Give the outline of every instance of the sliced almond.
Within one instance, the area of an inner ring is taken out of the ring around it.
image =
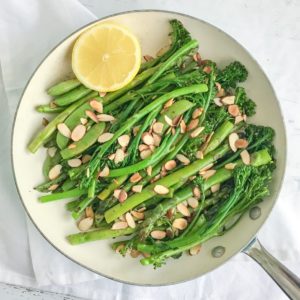
[[[200,150],[196,152],[196,158],[199,159],[203,159],[204,157],[203,151]]]
[[[174,99],[172,98],[168,100],[164,105],[164,109],[168,108],[173,105],[174,101]]]
[[[234,104],[235,98],[235,96],[226,96],[221,99],[222,103],[226,105],[230,105]]]
[[[69,166],[73,168],[78,167],[82,164],[82,163],[81,159],[77,158],[72,159],[68,160],[68,162],[67,162]]]
[[[58,164],[54,166],[50,169],[48,176],[50,180],[54,180],[55,179],[60,175],[62,167],[62,165]]]
[[[89,217],[94,218],[94,212],[92,207],[91,206],[87,206],[89,207],[86,207],[85,212],[86,217]]]
[[[115,159],[116,154],[115,153],[111,153],[113,154],[108,155],[108,159],[112,161]]]
[[[56,190],[59,186],[59,184],[55,184],[51,185],[48,189],[48,191],[52,191]]]
[[[100,143],[104,143],[112,139],[114,135],[113,133],[106,132],[102,134],[98,137],[98,142]]]
[[[186,228],[187,226],[187,220],[183,218],[178,218],[174,220],[172,224],[173,227],[177,229],[182,230]]]
[[[172,120],[173,126],[177,126],[181,121],[183,119],[183,115],[179,115],[177,116]]]
[[[169,126],[173,126],[173,122],[171,118],[166,115],[164,117],[165,121]]]
[[[199,203],[197,199],[193,197],[189,197],[191,198],[188,198],[187,203],[188,201],[188,205],[194,209],[198,207]]]
[[[247,115],[245,114],[243,115],[242,116],[245,123],[247,120]]]
[[[130,141],[130,136],[126,134],[124,135],[123,135],[118,138],[118,142],[121,147],[127,147]]]
[[[191,214],[188,208],[184,204],[180,203],[177,205],[177,210],[184,216],[189,217]]]
[[[57,106],[52,100],[49,105],[50,108],[56,108]]]
[[[200,191],[199,187],[194,187],[193,190],[193,194],[195,198],[199,199],[201,195],[201,191]]]
[[[235,124],[237,124],[243,121],[244,121],[244,120],[243,116],[239,115],[235,117]]]
[[[215,85],[217,89],[217,91],[220,91],[222,87],[220,83],[218,82],[216,82]]]
[[[185,165],[187,165],[191,162],[190,161],[187,157],[182,154],[177,154],[176,157],[179,161]]]
[[[229,144],[232,151],[235,152],[237,151],[237,148],[235,144],[236,142],[239,138],[238,134],[234,132],[235,133],[231,133],[229,136]]]
[[[210,170],[205,171],[203,175],[202,174],[203,179],[207,179],[214,175],[216,172],[216,170],[212,169]]]
[[[186,127],[187,127],[184,120],[181,120],[180,125],[180,131],[181,133],[185,133],[186,131]]]
[[[193,111],[192,116],[192,118],[195,119],[199,117],[202,113],[203,112],[203,108],[197,108]]]
[[[210,74],[212,69],[211,68],[210,66],[206,66],[203,68],[203,72],[208,73],[206,74]]]
[[[98,177],[107,177],[109,174],[110,170],[108,166],[105,166],[102,171],[99,172]]]
[[[118,218],[120,221],[124,221],[125,222],[126,221],[125,216],[126,215],[122,215]]]
[[[250,165],[250,163],[251,161],[249,152],[247,150],[243,150],[240,154],[242,160],[245,165]]]
[[[122,203],[127,199],[128,195],[126,191],[125,190],[121,190],[118,196],[118,199],[120,203]]]
[[[133,127],[132,132],[133,130],[133,135],[136,136],[140,128],[140,126],[137,126]]]
[[[170,48],[170,47],[171,46],[167,45],[163,47],[156,53],[156,56],[160,57],[161,56],[167,52]]]
[[[136,226],[135,222],[132,216],[128,211],[125,215],[125,218],[127,223],[130,228],[135,228]]]
[[[132,191],[136,193],[140,193],[142,191],[143,187],[143,185],[136,185],[132,186]]]
[[[203,152],[205,151],[211,139],[214,134],[214,132],[211,132],[206,138],[204,144],[202,145],[200,150]]]
[[[89,103],[91,107],[92,108],[97,112],[99,113],[103,113],[103,104],[100,102],[96,100],[91,100]]]
[[[237,163],[229,163],[225,165],[224,168],[228,170],[233,170],[235,168],[236,164]]]
[[[61,123],[57,125],[57,128],[60,133],[64,136],[68,138],[72,137],[71,136],[71,131],[66,124],[62,123]]]
[[[240,111],[238,105],[234,104],[230,105],[228,107],[228,112],[231,116],[236,117],[239,115],[240,115]]]
[[[102,122],[111,122],[115,120],[116,119],[112,116],[107,114],[98,114],[97,117],[98,120]]]
[[[86,118],[80,118],[80,122],[82,125],[86,125],[88,121]]]
[[[42,125],[46,127],[49,123],[49,120],[44,117],[42,119]]]
[[[152,231],[150,235],[151,235],[152,238],[159,240],[164,239],[166,236],[166,232],[164,231],[159,230],[155,230],[153,231]]]
[[[108,93],[104,92],[99,92],[99,96],[102,97],[103,97]]]
[[[77,147],[76,144],[72,143],[73,144],[68,145],[68,149],[73,149]]]
[[[193,256],[198,254],[199,253],[201,249],[201,245],[200,244],[193,247],[189,250],[190,255]]]
[[[144,144],[140,144],[138,148],[140,152],[146,150],[150,149],[149,148],[149,146]]]
[[[121,149],[117,149],[115,154],[114,161],[117,164],[123,161],[125,157],[125,152]]]
[[[86,110],[85,113],[88,117],[96,123],[100,122],[99,121],[96,115],[93,111],[89,110]]]
[[[225,90],[222,88],[221,88],[216,95],[216,97],[221,97],[225,96]]]
[[[176,131],[175,128],[171,128],[171,131],[172,135],[175,135]]]
[[[175,209],[173,208],[171,208],[167,210],[166,216],[168,219],[172,219],[173,216],[175,212]]]
[[[57,148],[55,147],[51,147],[47,149],[48,154],[52,159],[54,157],[57,151]]]
[[[199,119],[192,119],[188,125],[187,127],[187,131],[190,131],[196,128],[197,128],[197,127],[199,123]]]
[[[140,252],[139,251],[135,249],[131,249],[130,254],[130,255],[132,258],[136,258],[142,253]]]
[[[161,134],[163,131],[164,124],[160,122],[155,122],[152,127],[153,131],[158,134]]]
[[[214,193],[220,190],[220,184],[219,183],[212,186],[211,185],[211,189],[210,187],[212,193]]]
[[[152,134],[154,141],[154,146],[158,147],[160,144],[162,138],[161,137],[161,136],[155,133]]]
[[[169,160],[171,161],[167,161],[164,165],[165,169],[168,171],[169,171],[175,168],[176,166],[177,165],[175,160]]]
[[[236,148],[241,149],[246,148],[248,145],[249,144],[247,140],[243,139],[238,139],[235,143]]]
[[[224,106],[223,105],[222,101],[221,103],[221,98],[217,97],[215,98],[213,99],[215,100],[213,100],[216,105],[220,107]]]
[[[190,135],[193,139],[194,138],[200,135],[201,133],[205,128],[206,127],[199,127],[195,129],[195,131],[194,129]]]
[[[154,59],[153,56],[148,55],[144,55],[143,57],[146,62],[150,61]]]
[[[142,177],[139,173],[138,171],[137,173],[135,173],[131,176],[129,180],[130,180],[131,183],[135,183],[139,182],[142,178]]]
[[[169,193],[169,189],[166,187],[162,185],[155,185],[154,190],[155,193],[160,195],[164,195]]]
[[[203,172],[204,173],[208,170],[212,168],[214,164],[212,163],[209,164],[203,168],[199,171],[199,173],[201,176]]]
[[[144,213],[142,212],[136,211],[132,211],[131,214],[136,218],[139,220],[143,220],[144,218]]]
[[[86,132],[86,127],[84,125],[80,124],[76,126],[73,130],[71,134],[71,139],[76,142],[77,141],[81,140],[85,134]]]
[[[120,196],[121,189],[115,189],[113,195],[115,198],[119,199],[119,194]]]
[[[152,151],[149,149],[145,150],[144,150],[140,152],[140,155],[141,159],[145,159],[149,157],[150,155],[151,157]]]
[[[152,166],[148,166],[146,170],[147,175],[150,176],[152,175]]]
[[[115,252],[118,254],[120,254],[122,249],[125,247],[125,244],[121,243],[123,244],[120,244],[116,247]]]
[[[155,152],[153,151],[157,148],[153,145],[149,145],[149,150],[150,148],[151,152]]]
[[[89,217],[85,218],[80,221],[79,221],[78,225],[78,229],[81,231],[85,231],[89,230],[92,226],[94,221],[92,217]]]
[[[200,66],[201,62],[201,57],[199,53],[198,52],[193,55],[193,60],[199,64]]]
[[[128,226],[127,222],[123,221],[118,221],[114,223],[111,229],[114,230],[124,229],[128,227]]]
[[[154,145],[154,139],[152,135],[148,132],[145,132],[143,133],[141,138],[144,144],[149,145]]]

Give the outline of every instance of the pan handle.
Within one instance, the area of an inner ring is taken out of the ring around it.
[[[300,280],[298,276],[294,274],[289,270],[268,252],[261,244],[257,238],[254,238],[242,252],[246,254],[257,262],[269,275],[285,293],[290,299],[300,299]]]

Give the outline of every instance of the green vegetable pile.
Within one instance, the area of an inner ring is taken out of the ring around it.
[[[247,123],[247,118],[255,114],[256,105],[247,95],[245,89],[237,85],[246,80],[248,73],[244,65],[236,61],[221,69],[212,60],[203,60],[197,51],[198,44],[178,20],[171,20],[171,44],[166,52],[155,58],[148,58],[142,65],[139,73],[132,82],[120,90],[105,94],[85,88],[77,79],[66,80],[50,88],[47,93],[54,98],[49,105],[38,106],[36,111],[55,114],[54,118],[36,135],[27,148],[34,153],[42,146],[46,147],[48,154],[43,166],[43,172],[47,180],[34,189],[45,194],[38,199],[42,202],[70,199],[65,207],[76,221],[81,232],[69,235],[67,239],[72,245],[123,236],[123,240],[113,243],[112,248],[124,256],[129,251],[134,258],[142,254],[141,264],[159,267],[170,257],[177,258],[187,250],[192,256],[200,251],[200,245],[209,239],[223,234],[232,227],[243,214],[270,194],[268,187],[275,167],[273,142],[274,132],[271,128]]]

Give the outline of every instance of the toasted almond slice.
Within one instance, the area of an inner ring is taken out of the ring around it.
[[[151,237],[158,240],[164,239],[166,236],[166,232],[164,231],[159,230],[155,230],[151,232]]]
[[[185,133],[186,131],[186,127],[187,127],[184,120],[181,120],[180,125],[180,131],[181,133]]]
[[[178,218],[174,220],[172,224],[173,227],[177,229],[182,230],[186,228],[187,226],[187,220],[183,218]]]
[[[150,149],[149,148],[149,146],[144,144],[140,144],[138,148],[140,152],[146,150]]]
[[[136,136],[140,128],[140,126],[137,126],[133,127],[132,132],[133,130],[133,135]]]
[[[118,143],[119,143],[121,147],[127,147],[130,141],[130,136],[126,134],[121,136],[118,138]]]
[[[132,258],[136,258],[142,253],[140,252],[139,251],[135,249],[131,249],[130,254],[130,255]]]
[[[149,149],[151,150],[152,154],[156,148],[154,145],[149,145]]]
[[[209,164],[203,168],[198,172],[200,173],[198,174],[203,175],[201,174],[212,168],[214,164],[212,163]]]
[[[118,199],[120,203],[122,203],[127,199],[128,195],[126,191],[125,190],[121,190],[118,196]]]
[[[203,159],[204,157],[203,151],[200,150],[196,152],[196,158],[199,159]]]
[[[243,116],[239,115],[235,117],[235,124],[237,124],[243,121],[244,121]]]
[[[193,256],[198,254],[199,253],[201,249],[201,245],[200,244],[193,247],[189,250],[190,255]]]
[[[205,128],[206,127],[199,127],[195,129],[195,131],[194,129],[190,135],[193,139],[194,138],[200,135],[201,133]]]
[[[142,252],[143,257],[147,258],[151,256],[151,254],[146,252]]]
[[[108,176],[110,171],[108,166],[105,166],[102,171],[99,172],[98,177],[107,177]]]
[[[72,143],[73,144],[68,145],[68,149],[72,149],[76,148],[76,144]]]
[[[118,218],[120,221],[124,221],[125,222],[126,221],[125,216],[126,215],[122,215]]]
[[[142,191],[143,187],[143,185],[136,185],[132,186],[132,191],[136,193],[140,193]]]
[[[168,100],[164,105],[164,109],[168,108],[173,105],[174,101],[174,99],[172,98]]]
[[[165,121],[169,126],[173,126],[173,122],[171,118],[166,115],[164,117]]]
[[[225,165],[224,168],[228,170],[233,170],[235,168],[236,164],[237,163],[229,163]]]
[[[142,176],[138,173],[140,172],[137,172],[133,174],[130,178],[131,179],[129,179],[131,183],[135,183],[139,182],[142,178]]]
[[[52,159],[54,157],[57,151],[57,148],[55,147],[51,147],[47,149],[48,154]]]
[[[160,174],[162,178],[163,177],[167,175],[167,171],[165,170],[161,170]]]
[[[237,151],[237,148],[235,144],[236,142],[239,138],[238,134],[234,132],[235,133],[231,133],[229,136],[229,144],[232,151],[235,152]]]
[[[176,157],[179,161],[185,165],[187,165],[191,162],[190,161],[187,157],[182,154],[177,154]]]
[[[218,82],[216,82],[215,85],[217,89],[217,91],[220,91],[222,87],[220,83]]]
[[[88,121],[86,118],[80,118],[80,122],[82,125],[86,125]]]
[[[240,154],[242,160],[245,165],[250,165],[251,160],[249,152],[247,150],[243,150]]]
[[[50,169],[48,176],[50,180],[54,180],[55,179],[60,175],[62,167],[62,165],[58,164],[54,166]]]
[[[164,165],[164,166],[167,171],[169,171],[175,168],[176,166],[177,165],[175,160],[171,160],[167,161]]]
[[[211,187],[211,192],[214,193],[220,190],[220,184],[219,183],[212,186]]]
[[[50,108],[56,108],[57,106],[52,100],[49,105]]]
[[[115,251],[117,254],[121,254],[121,250],[125,247],[125,244],[121,243],[123,244],[119,244],[116,248]]]
[[[247,120],[247,115],[245,114],[243,115],[242,116],[245,123]]]
[[[63,123],[61,123],[57,125],[57,128],[60,133],[64,136],[68,138],[72,137],[71,136],[71,132],[67,125]]]
[[[99,96],[102,97],[103,97],[108,93],[104,92],[99,92]]]
[[[222,103],[226,105],[230,105],[234,104],[235,98],[235,96],[226,96],[221,99]]]
[[[146,170],[147,175],[150,176],[151,176],[152,172],[152,166],[148,166]]]
[[[153,56],[148,55],[144,55],[143,57],[146,62],[150,61],[154,59]]]
[[[225,90],[222,88],[221,88],[216,95],[216,97],[221,97],[225,96]]]
[[[198,63],[199,66],[201,63],[201,57],[199,53],[198,52],[193,55],[193,60]]]
[[[173,126],[177,126],[181,121],[183,119],[183,115],[179,115],[177,116],[172,120]]]
[[[143,220],[144,218],[144,213],[143,212],[135,211],[131,211],[131,214],[136,218],[139,220]]]
[[[103,113],[103,104],[100,102],[94,99],[95,100],[91,100],[89,103],[92,109],[93,108],[96,112],[100,113]]]
[[[44,117],[42,119],[42,125],[46,127],[49,123],[49,120]]]
[[[154,146],[158,147],[160,144],[162,138],[161,137],[161,136],[155,133],[152,134],[154,141]]]
[[[188,198],[187,203],[188,201],[188,205],[194,209],[198,207],[199,203],[197,199],[193,197],[189,197],[191,198]]]
[[[76,126],[73,130],[71,134],[71,139],[76,142],[77,141],[81,140],[85,134],[86,132],[86,127],[84,125],[80,124]]]
[[[187,127],[187,131],[190,131],[196,128],[197,128],[197,127],[199,123],[199,119],[192,119],[188,125]]]
[[[171,208],[167,210],[166,216],[168,219],[172,219],[173,216],[175,212],[175,209],[173,208]]]
[[[207,179],[214,175],[216,172],[216,170],[212,169],[206,171],[204,171],[206,172],[202,175],[203,179]]]
[[[238,105],[234,104],[230,105],[228,107],[228,112],[231,116],[236,117],[239,115],[240,115],[240,111]]]
[[[88,117],[96,123],[100,122],[99,121],[96,115],[93,111],[89,110],[86,110],[85,113]]]
[[[152,135],[148,132],[145,132],[143,133],[141,138],[144,144],[149,145],[154,145],[154,139]]]
[[[169,189],[166,187],[162,185],[155,185],[154,190],[154,192],[160,195],[164,195],[169,193]]]
[[[152,127],[153,131],[158,134],[161,134],[163,131],[164,124],[160,122],[155,122]]]
[[[112,116],[107,114],[98,114],[97,117],[98,120],[102,122],[111,122],[115,120],[116,119]]]
[[[88,217],[86,218],[85,218],[80,221],[79,221],[78,225],[78,229],[81,231],[85,231],[89,230],[92,226],[94,221],[93,218],[89,217]]]
[[[222,101],[221,103],[221,98],[217,97],[215,99],[214,97],[214,102],[217,106],[222,107],[223,105]]]
[[[211,68],[210,66],[206,66],[203,68],[203,72],[208,73],[206,74],[210,74],[212,69]]]
[[[85,212],[86,217],[94,218],[94,212],[92,207],[91,206],[87,206],[89,207],[86,207]]]
[[[170,48],[170,45],[167,45],[163,47],[156,53],[156,56],[160,57],[161,56],[167,52]]]
[[[128,225],[126,221],[118,221],[114,223],[111,229],[114,230],[124,229],[128,227]]]
[[[136,226],[135,222],[132,216],[128,211],[125,215],[125,218],[127,223],[130,228],[135,228]]]
[[[113,195],[114,197],[118,199],[121,191],[121,189],[115,189]]]
[[[77,158],[72,159],[68,160],[68,162],[67,162],[69,166],[73,168],[75,167],[79,167],[82,163],[81,159]]]
[[[175,135],[176,131],[175,128],[171,128],[171,131],[172,135]]]
[[[59,184],[55,184],[51,185],[48,189],[48,191],[52,191],[56,190],[59,186]]]
[[[198,187],[194,187],[193,190],[193,196],[198,199],[200,198],[201,194],[201,192],[199,188]]]
[[[108,155],[108,159],[112,161],[115,159],[116,154],[115,153],[111,153],[113,154]]]
[[[140,155],[141,159],[145,159],[150,156],[151,156],[152,152],[150,149],[146,149],[148,150],[144,150],[140,152]]]
[[[177,205],[177,210],[184,216],[189,217],[191,214],[188,208],[184,204],[180,203]]]
[[[235,143],[236,148],[240,149],[242,148],[246,148],[248,145],[249,144],[247,140],[243,139],[238,139]]]
[[[104,143],[112,139],[114,135],[113,133],[106,132],[102,134],[98,137],[98,142],[100,143]]]
[[[125,152],[121,149],[117,149],[115,154],[114,161],[117,164],[123,161],[125,157]]]
[[[201,108],[197,108],[193,111],[192,116],[192,118],[195,119],[199,117],[202,113],[203,112],[203,108],[199,107]]]

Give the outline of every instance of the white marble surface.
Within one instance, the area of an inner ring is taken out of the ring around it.
[[[300,93],[299,78],[300,62],[299,58],[300,40],[300,1],[287,0],[273,1],[269,0],[261,1],[231,0],[227,1],[193,0],[101,0],[79,0],[83,6],[76,4],[76,11],[82,9],[85,14],[89,16],[88,10],[99,18],[106,15],[131,9],[162,9],[182,12],[205,20],[221,28],[235,38],[251,52],[266,72],[274,86],[282,107],[286,124],[288,137],[288,165],[284,185],[278,202],[268,221],[258,235],[267,248],[294,272],[300,274],[300,242],[299,236],[300,190],[300,116]],[[190,282],[171,287],[153,288],[132,287],[96,277],[92,281],[75,284],[55,284],[39,287],[46,290],[57,291],[86,298],[101,299],[225,299],[286,299],[278,288],[256,265],[240,253],[225,265],[204,277]],[[37,280],[29,249],[26,245],[26,222],[21,207],[17,203],[10,215],[23,225],[24,231],[20,235],[20,244],[11,244],[12,248],[6,249],[4,244],[0,244],[0,281],[22,284],[29,286],[40,286],[41,282]],[[24,76],[18,80],[18,85],[9,84],[1,98],[1,105],[6,105],[1,113],[7,112],[12,116],[16,107],[16,100],[28,78]],[[30,35],[26,30],[26,22],[30,23],[25,14],[42,8],[49,1],[45,0],[38,5],[27,5],[23,2],[21,7],[24,11],[23,28],[18,27],[15,33],[26,32],[30,42]],[[1,194],[5,193],[15,200],[17,196],[14,190],[10,170],[7,177],[1,172]],[[57,33],[35,46],[45,50],[38,52],[42,58],[52,46],[62,38],[57,24]],[[1,154],[9,151],[9,129],[1,128],[1,137],[6,143],[0,146]],[[1,21],[9,24],[15,22],[13,11],[9,11]],[[6,2],[17,2],[17,0],[0,0],[1,6],[5,7]],[[27,66],[27,73],[28,77],[35,66]],[[5,236],[9,241],[9,234],[1,230],[0,237]],[[3,260],[9,251],[12,261]],[[51,247],[39,237],[44,247]],[[64,0],[69,5],[77,0]],[[87,22],[88,18],[83,18],[78,24]],[[63,265],[69,263],[67,259],[62,258]],[[15,101],[3,102],[6,97]],[[69,33],[78,25],[71,25]],[[17,70],[11,70],[18,78]],[[1,169],[5,162],[0,160]],[[278,230],[274,232],[274,224]],[[0,63],[2,58],[0,48]],[[10,223],[10,219],[4,220]]]

